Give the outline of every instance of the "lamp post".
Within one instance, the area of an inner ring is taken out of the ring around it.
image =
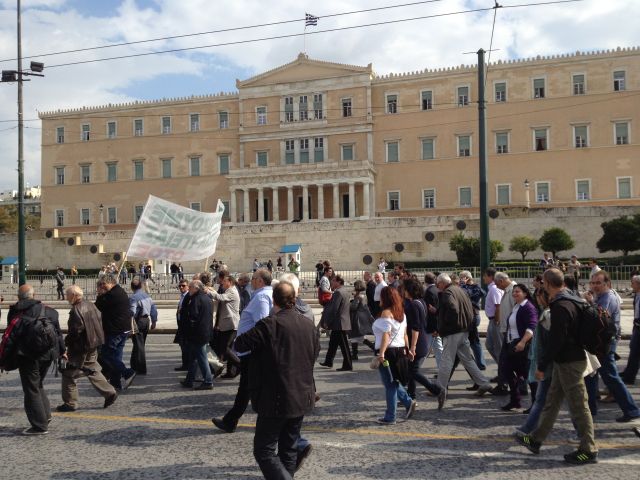
[[[524,179],[525,195],[525,204],[526,208],[530,208],[530,183],[528,179]]]
[[[104,205],[101,203],[99,206],[99,232],[103,232],[105,231],[104,226],[104,220],[103,216],[104,210]]]
[[[45,77],[41,73],[44,69],[44,63],[31,61],[29,71],[22,71],[21,25],[21,1],[17,0],[17,70],[2,70],[1,83],[10,83],[17,82],[18,86],[17,103],[18,101],[18,259],[18,269],[19,285],[26,284],[26,261],[24,203],[24,158],[23,135],[23,82],[30,80],[22,78],[25,76],[36,76]]]

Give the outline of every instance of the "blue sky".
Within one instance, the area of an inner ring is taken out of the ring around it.
[[[437,14],[476,8],[492,8],[494,0],[442,0],[373,12],[327,17],[332,14],[393,5],[392,0],[326,0],[321,3],[309,0],[235,0],[231,2],[216,0],[23,0],[23,55],[32,55],[125,41],[132,41],[301,18],[308,12],[320,17],[318,27],[308,27],[310,31]],[[60,63],[176,48],[182,48],[277,35],[302,33],[305,24],[301,21],[267,28],[245,30],[43,58],[46,76],[25,84],[25,119],[35,119],[39,111],[133,101],[139,99],[168,98],[235,90],[235,78],[244,79],[293,60],[303,48],[303,40],[299,37],[120,60],[56,68],[50,67]],[[402,72],[475,63],[475,56],[462,53],[488,47],[494,12],[489,11],[306,36],[306,51],[311,58],[365,66],[371,62],[376,73]],[[640,28],[636,25],[640,14],[640,0],[585,0],[561,5],[498,10],[492,60],[526,57],[640,45]],[[0,190],[16,188],[17,132],[15,83],[0,86]],[[14,58],[16,54],[15,0],[0,0],[0,59]],[[25,130],[25,175],[30,184],[40,184],[40,131],[38,121],[26,123],[31,127]],[[1,69],[16,68],[14,62],[0,63]],[[501,0],[502,5],[514,5],[522,0]]]

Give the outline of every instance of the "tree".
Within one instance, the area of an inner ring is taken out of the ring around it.
[[[568,250],[574,247],[575,243],[566,231],[558,227],[554,227],[544,231],[539,241],[542,249],[551,252],[554,259],[556,256],[557,252]]]
[[[450,249],[455,252],[459,263],[463,266],[472,266],[480,264],[480,240],[477,238],[469,237],[465,237],[461,232],[452,237],[449,243]],[[493,262],[497,257],[500,252],[504,251],[504,246],[499,240],[492,240],[489,245],[490,249],[490,261]]]
[[[16,233],[18,229],[18,210],[16,205],[0,205],[0,233]],[[36,216],[27,214],[25,217],[25,229],[28,230],[38,229],[40,226],[40,218]]]
[[[610,251],[622,251],[623,257],[627,257],[628,253],[640,249],[640,215],[637,214],[633,217],[620,217],[601,224],[603,231],[603,236],[597,241],[596,246],[601,254]]]
[[[517,236],[512,238],[509,246],[509,250],[513,252],[517,252],[521,254],[523,262],[524,261],[528,253],[537,249],[539,245],[539,241],[537,239],[527,236]]]

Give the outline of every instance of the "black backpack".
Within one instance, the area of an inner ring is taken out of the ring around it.
[[[577,299],[568,299],[577,306],[580,317],[578,326],[577,337],[578,344],[583,346],[588,352],[601,358],[607,355],[611,350],[612,341],[617,335],[617,328],[608,311],[597,305],[593,305],[588,302]]]
[[[21,339],[21,352],[28,357],[35,359],[39,358],[49,351],[58,349],[58,335],[52,320],[46,317],[45,306],[41,303],[39,314],[35,317],[30,317],[25,315],[21,315],[22,332]]]

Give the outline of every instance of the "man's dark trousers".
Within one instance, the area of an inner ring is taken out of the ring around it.
[[[240,367],[239,363],[239,359],[232,349],[233,342],[236,336],[236,330],[231,330],[225,331],[215,330],[212,341],[212,348],[221,361],[226,362],[227,370],[226,375],[231,376],[237,376]]]
[[[254,440],[254,456],[265,478],[269,480],[291,479],[294,475],[297,457],[297,446],[300,435],[300,431],[304,417],[287,418],[271,417],[266,417],[259,415],[257,419]]]
[[[249,359],[246,355],[240,358],[240,375],[239,384],[233,407],[231,408],[223,418],[223,421],[226,426],[230,428],[235,429],[239,420],[245,412],[250,400],[249,381]]]
[[[347,336],[347,332],[342,330],[332,330],[330,335],[329,344],[326,355],[325,361],[324,363],[329,366],[333,366],[333,361],[339,346],[343,357],[342,369],[352,369],[352,364],[351,353],[349,349],[349,342]]]
[[[39,360],[34,360],[21,355],[18,360],[20,378],[24,394],[24,404],[25,412],[30,423],[34,428],[43,431],[48,430],[48,421],[51,417],[51,412],[49,400],[44,389],[43,384],[46,374],[52,363],[51,359],[45,361]]]
[[[139,374],[146,375],[147,372],[145,348],[146,340],[149,330],[150,324],[150,320],[148,316],[144,316],[135,320],[139,331],[131,337],[133,345],[130,361],[131,368]]]

